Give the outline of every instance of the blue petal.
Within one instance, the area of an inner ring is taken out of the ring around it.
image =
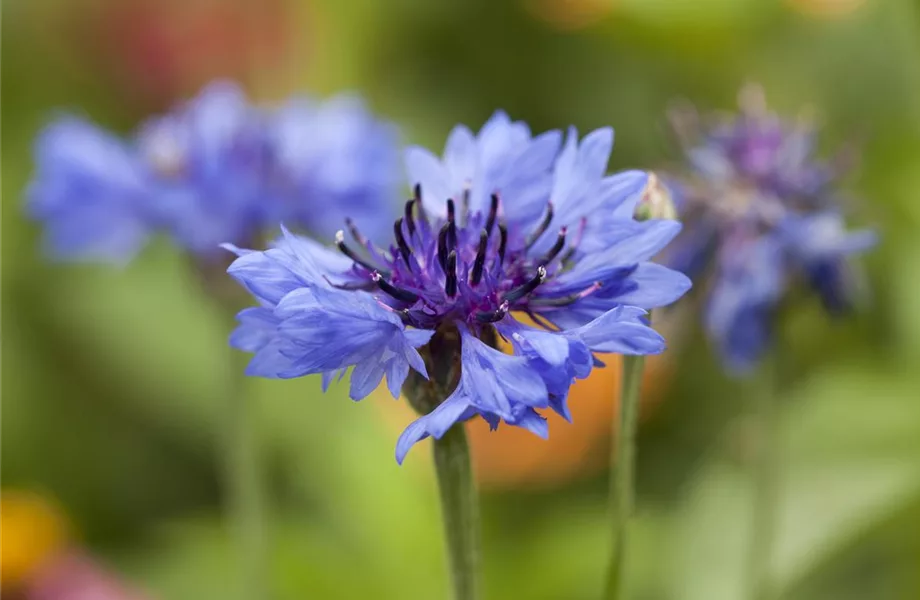
[[[619,173],[606,178],[602,182],[599,192],[602,198],[601,206],[604,213],[609,212],[611,219],[633,220],[637,205],[648,182],[648,173],[644,171],[631,170]]]
[[[569,340],[558,333],[520,326],[509,330],[510,336],[515,343],[526,347],[527,351],[540,358],[548,364],[557,367],[564,364],[569,356]]]
[[[523,411],[508,423],[525,429],[544,439],[548,439],[549,433],[547,420],[531,408],[527,407]]]
[[[42,221],[46,227],[44,240],[47,251],[58,260],[96,260],[124,264],[133,257],[146,241],[154,222],[151,214],[147,182],[138,157],[118,140],[84,121],[69,116],[53,123],[40,134],[35,148],[36,174],[27,191],[28,202],[27,209],[32,218]]]
[[[636,264],[647,260],[667,244],[680,231],[680,224],[675,221],[624,222],[621,229],[607,232],[611,238],[617,240],[604,251],[585,256],[576,262],[573,267],[537,290],[536,297],[556,297],[576,294],[597,282],[603,284],[601,295],[607,297],[622,292],[621,285],[625,277],[636,268]]]
[[[793,217],[785,219],[778,227],[778,235],[795,253],[798,259],[806,262],[831,258],[839,258],[847,255],[864,252],[876,245],[878,238],[875,232],[867,230],[853,232],[847,231],[842,217],[837,213],[826,212],[802,217]]]
[[[611,310],[583,326],[571,332],[579,337],[594,352],[636,355],[658,354],[666,349],[665,339],[643,321],[646,312],[640,308],[622,306]]]
[[[396,459],[398,463],[402,464],[408,452],[414,444],[430,436],[439,439],[454,425],[473,416],[468,398],[462,388],[458,387],[456,391],[430,413],[419,418],[408,426],[400,436],[396,445]]]
[[[736,248],[724,261],[706,307],[706,328],[717,344],[729,369],[737,373],[743,373],[751,369],[765,350],[770,338],[770,321],[777,302],[785,290],[785,282],[781,244],[776,237],[763,237],[749,242]]]
[[[197,145],[196,151],[197,165],[203,172],[206,177],[218,177],[225,176],[226,154],[229,148],[237,142],[240,130],[248,126],[248,122],[252,115],[252,110],[249,106],[244,93],[236,84],[228,81],[219,81],[205,87],[198,96],[189,103],[189,116],[188,121],[192,127],[192,143]]]
[[[438,158],[429,151],[420,147],[409,147],[405,153],[406,168],[410,185],[420,185],[422,194],[422,204],[426,212],[431,215],[446,215],[445,200],[453,195],[449,185],[448,174]]]
[[[507,179],[501,188],[504,193],[503,211],[506,222],[512,227],[527,228],[538,220],[545,212],[549,198],[552,181],[550,169],[559,150],[562,138],[561,132],[555,130],[544,133],[533,139],[528,147],[517,157],[509,168]]]
[[[385,366],[382,362],[378,361],[365,360],[356,364],[352,372],[350,382],[350,397],[354,400],[360,400],[366,397],[374,391],[379,385],[386,372]],[[404,381],[408,373],[408,368],[399,381],[399,385]],[[398,387],[394,396],[398,396],[399,389]],[[396,379],[399,376],[397,372]]]
[[[443,161],[446,169],[455,174],[461,174],[470,178],[470,184],[478,166],[478,151],[475,137],[467,127],[458,124],[451,132],[446,144]]]
[[[354,365],[350,395],[356,401],[369,395],[386,375],[390,392],[397,396],[411,366],[427,377],[422,359],[415,348],[428,342],[433,332],[407,331],[398,316],[382,306],[370,294],[315,287],[301,287],[290,292],[279,301],[269,317],[265,314],[266,309],[247,309],[240,317],[247,329],[238,335],[238,343],[257,350],[247,373],[272,378],[290,378],[309,374],[335,372]],[[260,336],[274,320],[277,324],[272,331]]]
[[[539,374],[546,386],[549,397],[549,406],[568,420],[571,416],[565,402],[570,387],[575,378],[586,378],[590,373],[594,363],[593,356],[587,346],[578,336],[568,332],[553,332],[536,329],[522,324],[509,316],[495,325],[500,333],[511,340],[517,353],[527,358],[532,369]]]
[[[286,295],[296,289],[307,286],[316,287],[330,287],[330,282],[339,284],[343,279],[343,273],[351,268],[352,263],[347,257],[331,251],[311,240],[290,234],[282,225],[283,237],[275,242],[274,247],[264,251],[242,251],[231,245],[223,245],[227,249],[240,255],[230,266],[227,271],[262,302],[275,305]]]
[[[322,380],[322,388],[323,392],[326,392],[333,381],[334,380],[338,381],[342,379],[346,373],[347,369],[339,369],[335,370],[323,372],[321,376]]]
[[[646,309],[656,308],[669,305],[681,298],[692,286],[690,279],[681,273],[655,263],[645,262],[640,264],[624,280],[630,285],[624,286],[625,292],[609,296],[621,304],[633,305]]]
[[[603,251],[585,257],[575,268],[588,269],[602,263],[621,265],[634,264],[651,259],[669,243],[681,230],[681,225],[678,221],[666,220],[651,220],[624,227],[622,237]]]
[[[323,238],[330,239],[343,225],[346,218],[350,218],[366,237],[381,244],[389,238],[395,207],[395,193],[399,184],[400,159],[398,132],[392,124],[375,119],[359,97],[343,94],[320,103],[307,97],[294,98],[272,115],[267,126],[280,176],[294,185],[292,197],[279,204],[279,210],[273,222],[286,221]]]
[[[570,128],[566,145],[555,166],[555,179],[551,200],[560,215],[567,215],[578,210],[576,203],[582,200],[590,189],[597,185],[604,174],[613,144],[613,130],[609,128],[599,129],[589,134],[578,145],[576,128]]]
[[[547,406],[548,400],[546,387],[538,373],[532,369],[525,357],[507,355],[488,346],[467,331],[465,327],[461,327],[462,346],[461,351],[461,382],[471,397],[471,401],[478,409],[494,413],[506,419],[512,419],[512,405],[517,404],[538,407]]]
[[[272,305],[276,304],[291,291],[303,286],[305,282],[297,278],[293,274],[267,252],[251,252],[237,258],[228,268],[227,272],[236,279],[252,294],[261,301]]]
[[[230,345],[235,348],[250,352],[255,352],[268,344],[275,335],[279,322],[271,309],[262,307],[253,307],[242,310],[236,317],[240,324],[230,336]]]

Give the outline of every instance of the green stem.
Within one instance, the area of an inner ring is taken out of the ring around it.
[[[248,600],[264,600],[270,597],[266,580],[265,538],[262,501],[262,481],[259,467],[260,463],[251,400],[248,396],[244,366],[239,357],[248,358],[241,353],[234,351],[232,363],[234,373],[230,380],[232,385],[228,392],[228,400],[226,408],[226,426],[228,515],[238,544],[239,569],[242,592],[238,597]]]
[[[634,500],[634,471],[636,447],[636,435],[640,398],[640,392],[644,362],[644,356],[623,356],[620,401],[618,415],[614,420],[614,431],[616,443],[612,445],[610,489],[610,509],[613,522],[612,533],[612,546],[608,571],[605,597],[610,600],[618,600],[623,598],[625,593],[625,572],[626,550],[628,535],[628,522],[633,510]]]
[[[225,457],[224,492],[226,499],[225,518],[237,544],[239,593],[234,596],[245,600],[266,600],[270,598],[267,572],[265,531],[262,501],[262,481],[255,419],[245,369],[251,357],[226,345],[228,352],[228,373],[223,428]],[[226,277],[227,263],[192,261],[191,266],[205,296],[219,314],[224,315],[228,333],[237,326],[236,317],[239,310],[247,305],[246,295]],[[228,345],[225,336],[221,343]],[[259,247],[254,241],[250,247]]]
[[[480,527],[477,500],[465,430],[462,424],[457,424],[447,431],[440,440],[435,440],[433,444],[434,460],[438,481],[454,596],[454,600],[473,600],[478,597],[480,550],[479,533]]]
[[[747,558],[747,597],[751,600],[773,600],[776,596],[770,579],[779,505],[779,485],[781,465],[780,450],[779,410],[771,380],[757,389],[752,395],[755,406],[758,433],[752,476],[752,490],[751,525]]]

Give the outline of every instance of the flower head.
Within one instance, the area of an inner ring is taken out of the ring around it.
[[[773,317],[795,281],[803,281],[817,292],[825,306],[836,314],[852,305],[854,270],[847,257],[873,247],[876,235],[870,231],[848,232],[840,212],[839,195],[835,187],[847,161],[820,159],[816,154],[813,128],[804,123],[793,124],[768,111],[760,87],[748,87],[742,90],[739,115],[717,119],[704,127],[691,109],[672,114],[677,133],[684,145],[691,174],[673,183],[686,228],[669,251],[669,264],[695,278],[710,274],[705,323],[730,371],[742,374],[754,366],[770,344]]]
[[[391,242],[379,247],[350,218],[334,238],[337,253],[314,242],[287,234],[266,252],[243,252],[229,270],[263,305],[243,313],[232,343],[256,354],[249,372],[271,378],[322,373],[326,382],[352,365],[352,398],[364,398],[384,376],[394,397],[405,383],[410,401],[427,385],[442,402],[421,408],[426,414],[403,434],[396,452],[400,462],[413,443],[429,435],[440,436],[455,422],[480,415],[496,427],[502,421],[546,436],[546,424],[538,411],[552,408],[567,417],[566,396],[573,379],[586,376],[596,364],[592,352],[656,353],[664,350],[664,340],[646,324],[644,310],[673,302],[690,287],[687,277],[648,261],[680,230],[676,221],[635,221],[632,215],[647,183],[647,174],[636,171],[604,176],[613,138],[611,129],[596,130],[580,141],[572,128],[564,145],[558,131],[532,136],[527,126],[499,112],[476,135],[462,125],[452,131],[442,160],[419,147],[407,150],[407,168],[415,193],[391,225]],[[508,356],[496,349],[497,334],[511,340],[516,353]],[[514,317],[527,314],[538,326],[524,325]]]
[[[44,243],[49,254],[58,259],[80,258],[94,260],[125,262],[133,256],[147,240],[152,228],[152,218],[148,212],[146,198],[148,191],[145,167],[131,148],[118,139],[79,119],[68,117],[54,122],[40,134],[36,144],[36,174],[27,191],[29,215],[46,224]]]
[[[283,220],[290,225],[327,239],[331,238],[343,213],[355,210],[365,216],[388,213],[390,195],[394,192],[393,165],[398,160],[396,132],[392,126],[375,120],[355,97],[334,98],[322,104],[302,97],[277,108],[254,107],[236,85],[218,81],[169,113],[147,120],[130,142],[124,142],[84,122],[69,118],[51,124],[39,139],[36,156],[37,172],[29,191],[31,215],[46,224],[46,240],[54,255],[69,258],[127,261],[153,233],[165,233],[194,256],[207,260],[223,257],[220,243],[259,246],[263,234]]]
[[[265,133],[260,112],[251,106],[240,89],[229,83],[217,83],[205,88],[199,95],[165,115],[153,118],[142,125],[136,140],[137,150],[150,171],[148,203],[159,218],[160,224],[180,245],[196,255],[216,255],[221,252],[219,245],[226,241],[253,242],[273,209],[267,191],[272,169],[271,148]]]

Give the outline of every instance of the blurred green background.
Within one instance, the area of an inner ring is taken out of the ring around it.
[[[914,600],[920,597],[920,140],[920,7],[915,0],[556,0],[350,1],[224,0],[5,0],[2,23],[2,484],[4,491],[29,490],[56,504],[78,546],[130,587],[164,599],[237,598],[235,552],[221,523],[221,404],[234,379],[225,340],[230,325],[203,300],[181,256],[161,241],[124,269],[47,264],[40,255],[37,228],[22,218],[23,191],[32,170],[31,144],[38,130],[60,110],[76,111],[126,133],[144,116],[190,94],[215,75],[241,79],[256,99],[271,100],[300,89],[323,95],[354,89],[366,95],[374,110],[402,126],[405,140],[439,149],[453,123],[478,126],[499,106],[539,131],[574,124],[583,131],[610,123],[618,133],[611,168],[668,168],[678,160],[664,127],[664,110],[674,98],[687,98],[703,109],[731,109],[743,82],[762,82],[773,107],[792,116],[807,107],[824,126],[827,149],[855,140],[862,148],[862,166],[846,183],[860,200],[854,219],[882,231],[882,245],[865,260],[874,299],[859,317],[831,324],[815,304],[804,305],[785,325],[782,352],[792,371],[784,389],[785,478],[784,507],[774,573],[786,600]],[[447,588],[436,494],[427,448],[416,449],[401,469],[392,458],[395,439],[408,416],[389,413],[390,399],[350,403],[342,384],[321,396],[318,379],[284,382],[249,380],[246,385],[257,403],[269,497],[273,584],[278,598],[441,598]],[[632,599],[737,600],[746,522],[746,456],[753,440],[745,417],[748,383],[727,381],[691,323],[669,353],[674,370],[639,435],[639,506],[629,561]],[[533,487],[519,481],[484,493],[486,592],[491,599],[579,600],[598,597],[606,554],[604,474],[582,474]],[[28,518],[16,538],[4,500],[4,565],[39,534]]]

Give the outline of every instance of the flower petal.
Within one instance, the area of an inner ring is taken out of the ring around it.
[[[408,452],[414,444],[430,436],[439,439],[455,424],[473,416],[469,401],[464,391],[458,387],[454,393],[427,415],[422,416],[408,426],[400,436],[396,445],[396,459],[398,463],[402,464]]]

